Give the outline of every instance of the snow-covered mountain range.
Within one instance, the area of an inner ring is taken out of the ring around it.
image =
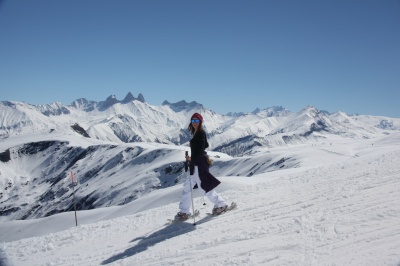
[[[190,137],[187,127],[191,115],[195,112],[202,113],[210,144],[209,153],[215,161],[212,171],[215,176],[250,176],[277,170],[306,166],[311,160],[290,152],[290,147],[301,145],[329,145],[356,140],[374,141],[398,133],[400,128],[400,118],[359,115],[349,115],[339,112],[333,114],[308,106],[296,113],[281,107],[258,109],[251,113],[219,114],[205,108],[199,103],[182,101],[175,103],[164,102],[161,106],[149,105],[141,94],[136,98],[129,92],[126,97],[121,101],[112,96],[101,102],[78,99],[68,106],[58,103],[43,105],[33,105],[21,102],[6,101],[0,102],[0,212],[2,220],[28,219],[48,216],[73,209],[72,192],[74,187],[78,210],[127,204],[153,191],[169,187],[181,182],[183,174],[183,155]],[[73,188],[69,177],[72,171],[78,180]],[[312,158],[314,165],[319,163],[319,158]]]
[[[199,103],[182,101],[175,103],[164,101],[161,106],[154,106],[147,103],[141,93],[136,98],[129,92],[121,102],[111,95],[104,101],[96,102],[83,99],[79,99],[67,106],[57,102],[46,105],[32,105],[27,103],[6,101],[0,102],[0,138],[5,139],[16,135],[36,133],[48,134],[57,132],[67,134],[78,133],[91,138],[119,143],[126,143],[139,142],[181,145],[186,143],[190,137],[186,129],[190,117],[193,112],[201,112],[205,118],[205,124],[210,140],[210,145],[212,150],[226,153],[233,156],[241,156],[255,153],[259,147],[275,147],[285,145],[325,141],[329,136],[362,139],[370,139],[400,128],[400,119],[384,117],[361,115],[348,115],[339,111],[333,114],[308,106],[297,112],[292,112],[282,107],[272,107],[264,109],[257,109],[251,113],[239,113],[222,115],[206,109]]]

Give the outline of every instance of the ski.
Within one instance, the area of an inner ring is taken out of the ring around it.
[[[169,224],[176,223],[184,222],[190,220],[188,219],[193,219],[195,217],[199,216],[200,213],[199,210],[196,210],[194,214],[192,214],[186,219],[167,219],[167,220]]]
[[[228,208],[223,212],[219,214],[217,214],[207,213],[208,216],[210,216],[214,217],[219,216],[227,212],[237,208],[237,204],[234,202],[233,201],[229,207],[228,205]]]

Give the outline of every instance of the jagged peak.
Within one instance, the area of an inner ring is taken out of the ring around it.
[[[126,103],[133,102],[131,101],[137,100],[143,103],[145,102],[145,99],[142,93],[139,93],[137,98],[136,99],[130,91],[125,97],[123,101],[122,99],[121,103],[125,104]]]
[[[138,97],[136,99],[139,101],[144,103],[145,101],[145,99],[142,93],[139,93]]]
[[[320,112],[326,115],[331,115],[331,113],[329,111],[325,110],[320,110]]]
[[[72,105],[81,104],[85,104],[90,102],[85,98],[80,98],[78,99],[77,99],[70,104]]]
[[[71,103],[70,107],[71,106],[77,109],[83,110],[87,112],[94,110],[95,106],[97,106],[98,103],[94,101],[90,101],[85,98],[80,98]]]
[[[339,116],[348,118],[349,117],[350,117],[347,113],[339,111],[337,112],[336,112],[332,114],[329,114],[335,117],[339,117]]]
[[[58,116],[64,114],[69,114],[70,112],[62,103],[58,102],[54,102],[50,104],[41,104],[33,106],[34,108],[43,114],[47,116]]]
[[[99,110],[102,111],[106,110],[107,109],[113,105],[119,102],[116,98],[115,95],[109,95],[111,96],[107,97],[106,101],[101,101],[99,104]]]
[[[58,108],[63,107],[63,104],[61,102],[55,101],[57,102],[53,102],[49,104],[41,104],[35,105],[38,107],[49,107]]]
[[[246,115],[246,113],[242,112],[230,112],[226,114],[227,116],[234,117],[238,117]]]
[[[317,110],[314,106],[310,105],[308,105],[302,110]]]
[[[115,95],[111,95],[105,100],[108,101],[113,101],[117,100]]]
[[[162,104],[164,106],[168,106],[173,110],[177,112],[184,110],[188,110],[187,111],[195,109],[204,109],[203,105],[198,103],[195,101],[193,101],[189,103],[184,100],[174,103],[171,103],[165,100]]]
[[[6,106],[15,106],[16,103],[15,102],[6,100],[7,101],[0,101],[0,103],[1,103]]]
[[[256,114],[263,115],[269,117],[275,116],[280,114],[281,113],[288,110],[281,106],[271,106],[273,107],[268,107],[264,109],[257,108],[251,113]]]
[[[118,102],[119,102],[115,95],[111,95],[102,103],[107,103],[114,104]]]
[[[132,101],[135,100],[135,99],[131,92],[128,92],[128,93],[122,101],[122,103],[127,103]]]
[[[138,98],[135,98],[130,91],[125,97],[124,100],[120,101],[117,99],[115,95],[111,95],[105,100],[107,101],[101,102],[99,104],[99,110],[103,110],[107,109],[113,105],[117,103],[121,103],[123,104],[131,102],[135,100],[137,100],[144,103],[145,101],[143,94],[139,93]]]
[[[81,109],[87,111],[91,111],[97,108],[102,111],[107,109],[115,104],[120,103],[124,104],[137,100],[144,103],[145,101],[144,97],[142,93],[139,93],[138,98],[135,98],[131,92],[128,92],[124,99],[121,101],[118,100],[114,94],[108,96],[106,100],[98,102],[94,101],[90,101],[84,98],[82,98],[78,99],[71,103],[71,106],[76,107],[74,108]]]
[[[306,107],[299,111],[299,115],[300,114],[306,115],[311,117],[315,117],[321,112],[318,109],[313,106],[309,105],[306,106]]]

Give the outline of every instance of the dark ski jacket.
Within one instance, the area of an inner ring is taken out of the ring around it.
[[[216,178],[209,172],[209,166],[207,163],[207,157],[205,149],[209,146],[207,140],[205,131],[197,131],[193,137],[190,141],[191,155],[190,170],[190,174],[193,175],[194,171],[194,166],[197,166],[202,189],[208,192],[212,190],[220,184],[221,182]]]

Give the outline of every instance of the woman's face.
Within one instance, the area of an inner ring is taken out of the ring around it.
[[[191,118],[191,123],[195,130],[197,130],[200,124],[200,120],[197,118]]]

